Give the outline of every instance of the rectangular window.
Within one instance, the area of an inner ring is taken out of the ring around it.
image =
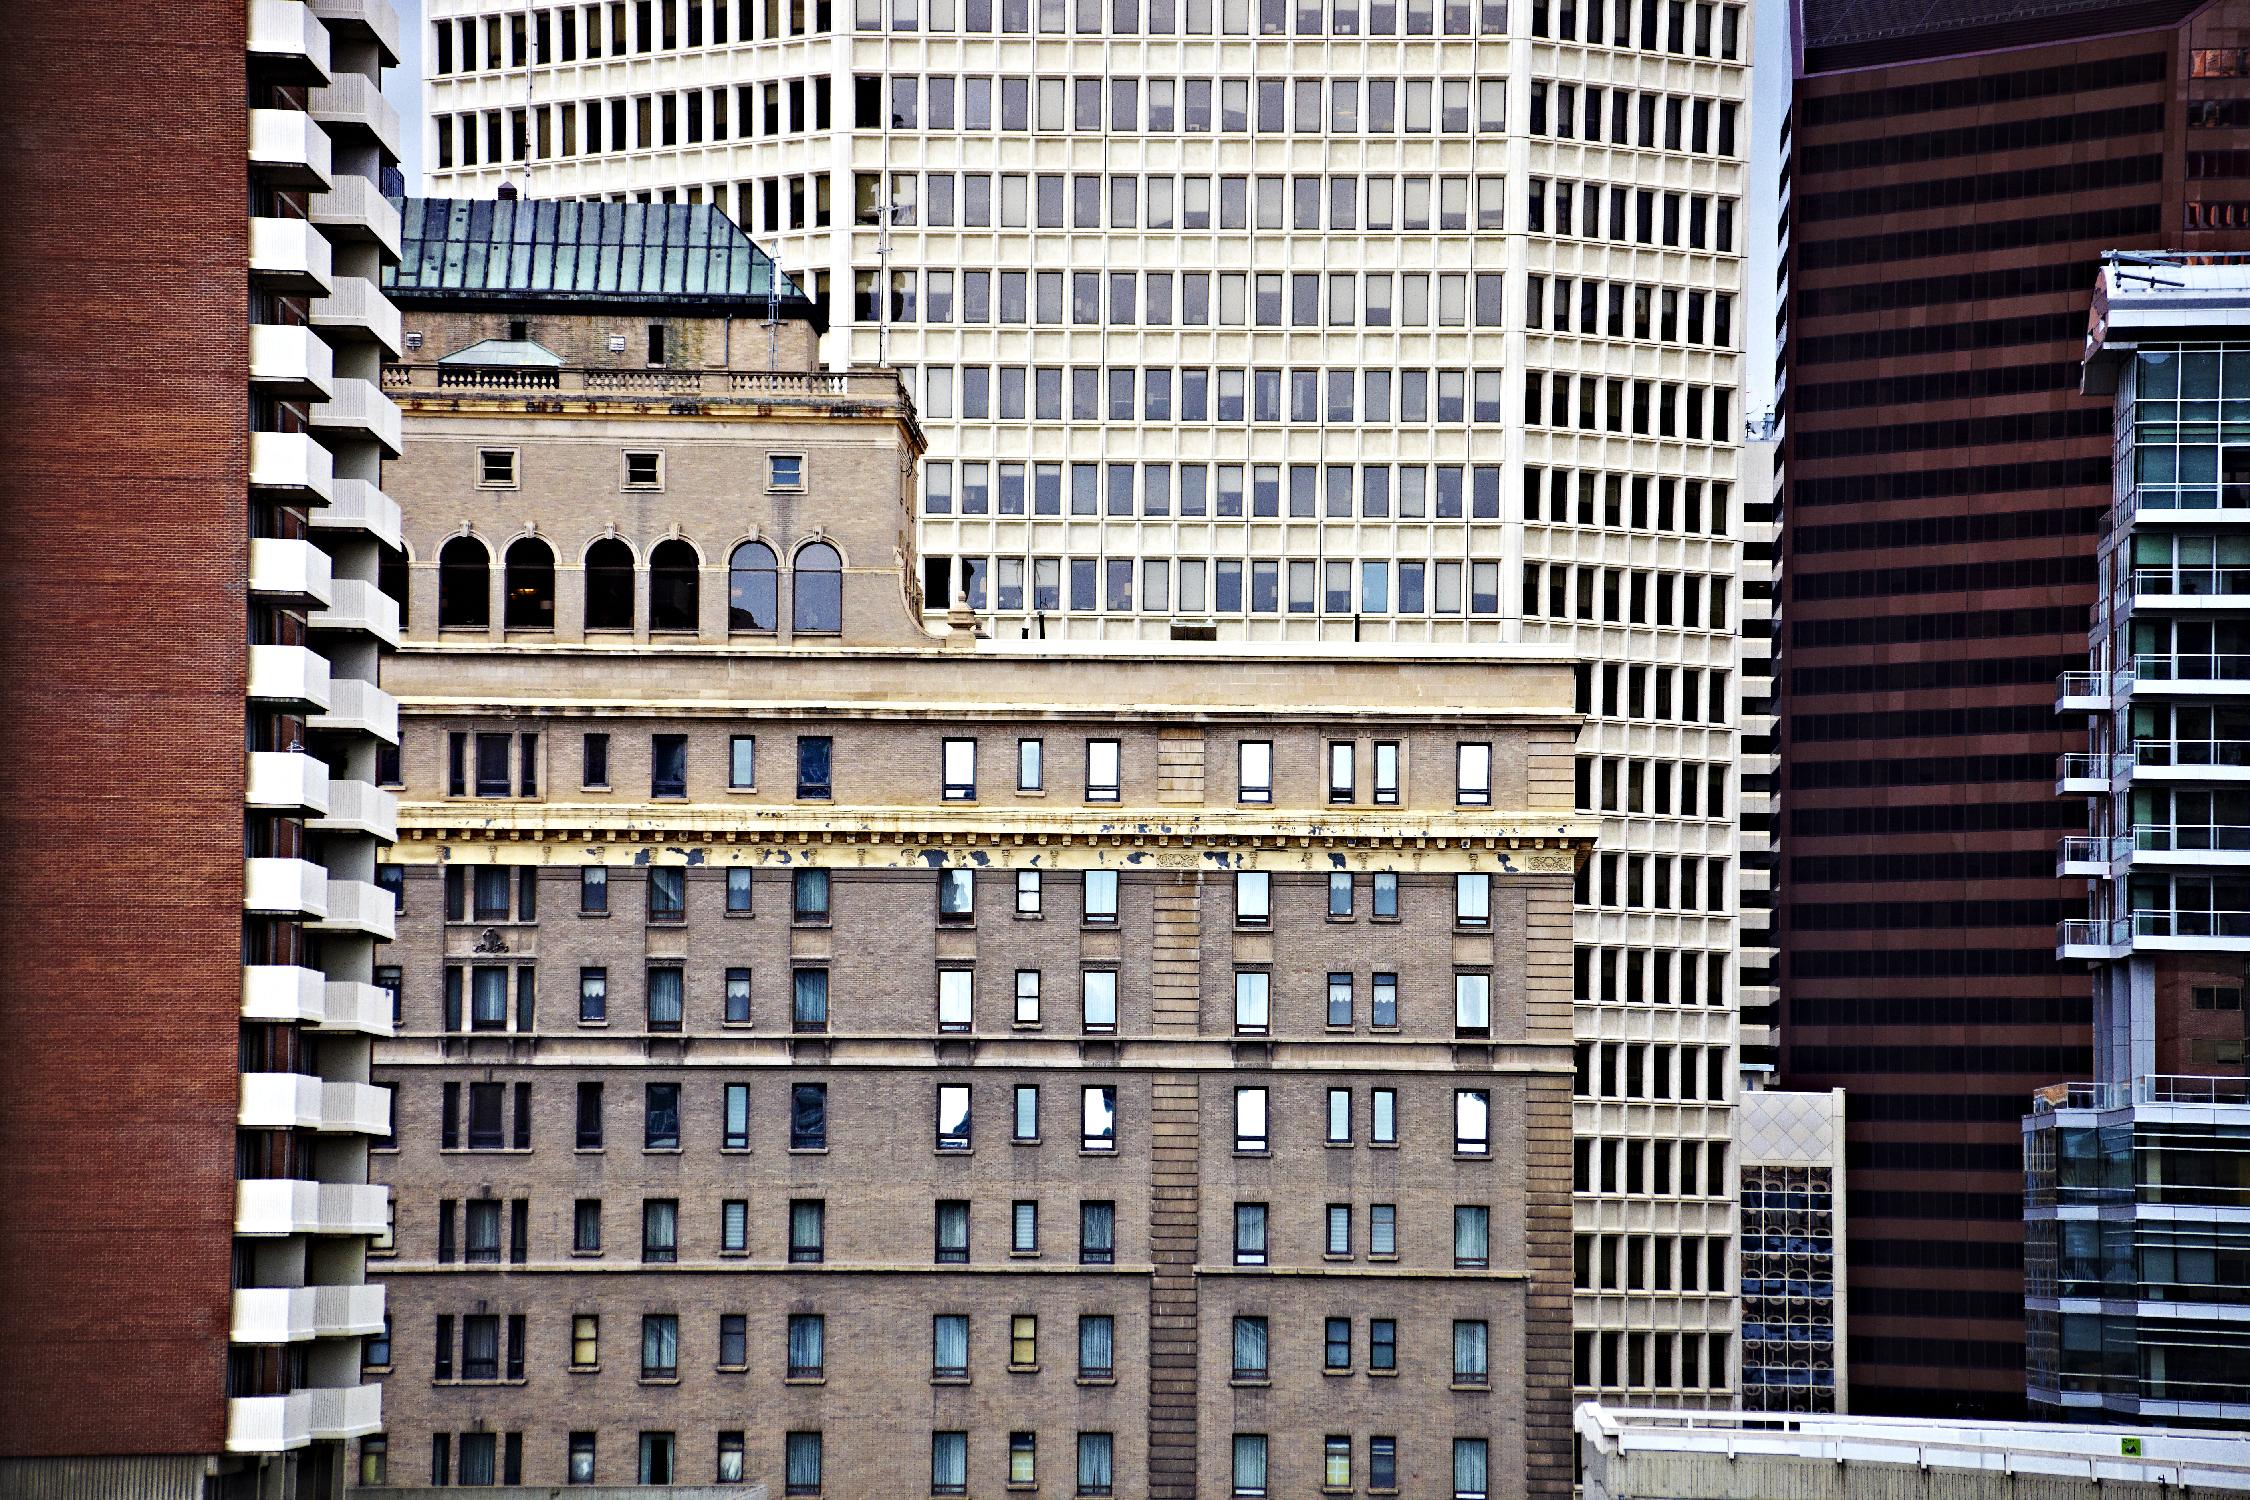
[[[1017,788],[1019,792],[1038,792],[1044,790],[1043,771],[1043,740],[1036,738],[1024,738],[1017,742]]]
[[[1019,1026],[1037,1026],[1040,1021],[1040,970],[1016,970],[1014,1023]]]
[[[755,788],[755,737],[747,735],[730,736],[730,789],[750,790]]]
[[[1115,1263],[1115,1206],[1113,1202],[1088,1200],[1080,1204],[1080,1264],[1105,1265]]]
[[[1036,1434],[1029,1432],[1011,1432],[1009,1437],[1007,1484],[1011,1487],[1033,1488],[1036,1484],[1037,1476],[1036,1454]]]
[[[1489,1324],[1482,1320],[1456,1320],[1453,1324],[1453,1384],[1481,1387],[1488,1386],[1490,1382],[1488,1355]]]
[[[792,1085],[790,1150],[825,1150],[827,1146],[827,1089],[824,1083],[800,1083]]]
[[[1455,876],[1455,924],[1464,927],[1488,927],[1490,923],[1490,904],[1491,876],[1481,873],[1460,873]]]
[[[792,919],[799,924],[822,924],[830,920],[830,885],[829,872],[821,869],[797,869],[792,875]]]
[[[599,1365],[599,1321],[596,1315],[580,1314],[572,1317],[570,1364],[577,1368],[590,1368]]]
[[[647,1029],[652,1032],[676,1032],[682,1030],[684,981],[682,969],[676,966],[651,967],[647,972],[646,1003]]]
[[[728,1083],[723,1088],[723,1150],[746,1150],[749,1146],[749,1085],[745,1083]]]
[[[1395,920],[1398,916],[1398,875],[1394,872],[1376,872],[1372,878],[1371,915],[1375,920]]]
[[[1235,1151],[1240,1152],[1263,1152],[1269,1150],[1268,1117],[1268,1089],[1261,1087],[1238,1087],[1235,1092]]]
[[[1270,1377],[1270,1351],[1268,1321],[1264,1316],[1234,1316],[1232,1327],[1232,1379],[1239,1381],[1264,1381]]]
[[[1114,925],[1118,918],[1118,873],[1113,870],[1089,870],[1084,877],[1084,921],[1089,924]]]
[[[1490,994],[1491,976],[1484,973],[1463,973],[1456,975],[1456,1035],[1467,1038],[1491,1036]]]
[[[747,1199],[729,1199],[722,1202],[721,1223],[721,1251],[725,1254],[742,1254],[747,1252]]]
[[[1018,916],[1035,916],[1041,914],[1042,872],[1035,870],[1019,870],[1016,874],[1016,892],[1015,909]]]
[[[1233,1438],[1231,1494],[1239,1500],[1262,1500],[1267,1494],[1267,1437],[1261,1434],[1235,1434]]]
[[[968,1085],[939,1085],[936,1097],[936,1148],[940,1151],[966,1151],[972,1148],[971,1094]]]
[[[1352,1140],[1352,1091],[1347,1087],[1327,1089],[1326,1132],[1325,1138],[1328,1144],[1350,1144]]]
[[[1345,1317],[1329,1317],[1324,1320],[1324,1368],[1331,1371],[1348,1370],[1352,1363],[1352,1332],[1350,1319]]]
[[[746,968],[730,968],[725,973],[724,1020],[726,1024],[747,1025],[751,1020],[751,971]]]
[[[1487,743],[1461,743],[1457,747],[1456,801],[1463,806],[1491,806],[1491,746]]]
[[[1263,1265],[1267,1263],[1267,1205],[1259,1203],[1238,1203],[1235,1208],[1234,1263],[1238,1265]]]
[[[1082,971],[1082,1021],[1085,1031],[1099,1033],[1115,1032],[1117,1025],[1117,998],[1118,972],[1112,969],[1091,969]]]
[[[1490,1099],[1488,1090],[1479,1089],[1458,1089],[1455,1093],[1455,1151],[1457,1155],[1486,1156],[1490,1154],[1489,1115]]]
[[[1333,972],[1328,975],[1327,1006],[1327,1026],[1347,1029],[1353,1025],[1354,993],[1353,976],[1347,972]]]
[[[644,1094],[644,1150],[654,1151],[679,1149],[681,1142],[679,1107],[679,1085],[675,1083],[647,1083]]]
[[[791,1200],[789,1207],[789,1237],[788,1262],[795,1264],[818,1264],[824,1260],[825,1200],[799,1200]]]
[[[797,780],[796,795],[799,800],[828,800],[832,794],[832,738],[825,736],[799,736],[796,742],[797,762]]]
[[[606,915],[609,909],[607,867],[597,865],[580,867],[580,911],[582,915]]]
[[[1013,1139],[1020,1143],[1036,1142],[1039,1138],[1039,1091],[1037,1085],[1017,1085],[1014,1090],[1013,1125]]]
[[[686,869],[682,866],[655,865],[649,867],[645,894],[646,918],[653,923],[675,923],[685,920]]]
[[[799,968],[792,971],[792,1031],[800,1033],[818,1033],[827,1030],[828,1018],[829,971],[824,968]]]
[[[1016,1200],[1012,1205],[1011,1228],[1011,1253],[1025,1255],[1037,1254],[1038,1250],[1038,1203],[1033,1200]]]
[[[1396,1204],[1372,1204],[1370,1210],[1369,1254],[1375,1258],[1396,1258]]]
[[[822,1488],[823,1446],[820,1432],[788,1432],[785,1437],[785,1494],[793,1496],[818,1496]]]
[[[735,915],[746,915],[752,911],[752,871],[745,866],[726,869],[726,911]]]
[[[962,1200],[940,1200],[935,1206],[935,1261],[940,1264],[966,1264],[969,1259],[969,1203]]]
[[[790,1380],[818,1380],[824,1378],[825,1362],[825,1317],[817,1314],[791,1314],[787,1322],[786,1378]]]
[[[1328,800],[1332,803],[1348,804],[1356,800],[1355,772],[1356,768],[1356,745],[1347,741],[1336,741],[1328,745]]]
[[[657,798],[673,798],[686,796],[687,736],[676,734],[653,734],[651,738],[651,796]]]
[[[1107,1315],[1085,1315],[1080,1317],[1078,1327],[1078,1378],[1089,1380],[1109,1380],[1114,1378],[1114,1319]]]
[[[932,1379],[966,1379],[968,1372],[969,1318],[964,1314],[939,1314],[932,1319]]]
[[[1115,803],[1121,801],[1121,742],[1111,739],[1088,740],[1087,760],[1086,800],[1091,803]]]
[[[938,972],[938,1026],[941,1031],[967,1031],[972,1027],[974,971],[967,969],[943,969]]]
[[[586,789],[606,789],[609,785],[609,735],[605,733],[588,733],[583,737],[582,760],[582,787]]]
[[[947,738],[942,741],[942,801],[973,801],[976,796],[976,740],[967,738]]]
[[[1270,974],[1263,970],[1237,970],[1235,977],[1235,1029],[1238,1035],[1267,1035],[1270,1028]]]
[[[1114,1152],[1116,1148],[1116,1092],[1114,1086],[1087,1086],[1082,1088],[1082,1127],[1081,1150],[1102,1153]]]
[[[1397,1143],[1397,1091],[1392,1088],[1374,1088],[1371,1093],[1371,1142],[1380,1145],[1392,1145]]]
[[[1235,876],[1235,921],[1238,926],[1260,927],[1270,923],[1270,895],[1271,875],[1266,872],[1240,871]]]
[[[1327,1206],[1326,1221],[1325,1254],[1332,1257],[1348,1257],[1351,1253],[1351,1224],[1352,1212],[1349,1205],[1332,1204]]]
[[[1488,1500],[1488,1441],[1481,1438],[1455,1438],[1453,1445],[1453,1500]]]
[[[1238,801],[1247,804],[1270,804],[1273,799],[1272,776],[1272,745],[1270,741],[1242,741],[1238,748]]]
[[[947,869],[939,871],[938,890],[938,918],[941,924],[954,925],[971,923],[974,917],[974,871],[967,869]]]
[[[1376,742],[1373,748],[1373,802],[1378,806],[1398,805],[1400,798],[1400,748],[1397,742]]]
[[[1369,1369],[1375,1371],[1393,1371],[1397,1370],[1396,1345],[1396,1320],[1376,1317],[1369,1322]]]
[[[644,1263],[671,1263],[677,1261],[678,1204],[674,1199],[650,1199],[644,1201],[642,1259]]]

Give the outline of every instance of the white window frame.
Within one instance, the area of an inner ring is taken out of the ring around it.
[[[621,452],[620,486],[623,490],[637,492],[661,492],[665,487],[666,464],[664,450],[626,449]],[[653,478],[636,480],[633,476],[635,460],[653,460]]]
[[[1083,1029],[1091,1033],[1113,1034],[1117,1028],[1118,988],[1118,970],[1106,968],[1090,968],[1081,971],[1081,1008]],[[1106,1020],[1101,1017],[1106,1011]]]
[[[1263,871],[1237,871],[1235,878],[1235,923],[1241,927],[1267,927],[1271,925],[1271,875]]]
[[[1237,1153],[1252,1152],[1262,1153],[1270,1150],[1269,1090],[1265,1087],[1243,1086],[1235,1090],[1235,1149]]]
[[[1455,879],[1455,925],[1463,927],[1489,928],[1491,924],[1491,876],[1483,872],[1459,872]]]
[[[1040,1022],[1040,1001],[1041,971],[1037,969],[1017,969],[1015,975],[1015,997],[1014,1024],[1018,1026],[1037,1026]]]
[[[1042,913],[1042,872],[1035,870],[1018,870],[1015,877],[1015,911],[1018,916],[1036,916]]]
[[[1353,1109],[1352,1090],[1347,1087],[1330,1087],[1326,1095],[1325,1143],[1332,1145],[1350,1145],[1353,1141]]]
[[[1081,1151],[1096,1153],[1114,1153],[1117,1148],[1116,1105],[1116,1088],[1112,1085],[1082,1085],[1081,1126]],[[1097,1124],[1105,1124],[1107,1129],[1097,1130]]]
[[[1491,974],[1479,970],[1456,973],[1456,1028],[1459,1035],[1473,1037],[1490,1037],[1492,1028],[1491,1005]]]
[[[1084,879],[1084,898],[1083,921],[1089,925],[1115,926],[1118,920],[1119,886],[1118,872],[1113,870],[1087,870]]]
[[[807,463],[805,454],[798,452],[768,453],[766,464],[766,487],[769,492],[800,493],[807,488]],[[782,465],[790,462],[795,463],[795,479],[792,483],[782,478]]]
[[[520,453],[516,447],[482,448],[478,449],[476,488],[488,490],[515,489],[520,487]],[[503,478],[488,477],[495,459],[504,459],[506,472]]]
[[[1271,1034],[1271,973],[1262,969],[1237,969],[1235,976],[1235,1034],[1249,1036],[1264,1036]]]

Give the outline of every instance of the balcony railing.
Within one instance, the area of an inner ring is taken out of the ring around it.
[[[837,371],[764,371],[462,366],[386,364],[382,373],[382,389],[397,394],[469,389],[566,395],[696,395],[779,404],[831,404],[846,402],[880,407],[906,405],[903,390],[892,371],[877,369]]]
[[[2250,654],[2198,652],[2150,653],[2136,655],[2132,672],[2136,680],[2144,682],[2237,683],[2250,687]]]
[[[2250,825],[2136,825],[2129,836],[2131,850],[2142,852],[2179,853],[2250,853]]]
[[[2128,758],[2135,768],[2217,768],[2250,770],[2250,740],[2162,739],[2144,739],[2136,742]]]
[[[2138,512],[2224,512],[2250,521],[2250,484],[2203,485],[2177,486],[2140,486],[2129,492],[2120,506],[2128,517]]]
[[[2134,595],[2168,595],[2192,597],[2250,597],[2250,569],[2215,567],[2137,568],[2131,577]]]

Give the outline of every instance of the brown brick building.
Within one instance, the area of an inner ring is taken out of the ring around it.
[[[2056,879],[2058,836],[2083,828],[2084,806],[2056,798],[2057,757],[2081,742],[2054,714],[2058,676],[2084,667],[2097,538],[2110,494],[2110,410],[2077,388],[2097,256],[2110,247],[2238,248],[2250,233],[2250,8],[2238,3],[1961,3],[1940,7],[1801,0],[1795,13],[1796,81],[1784,146],[1783,565],[1776,639],[1781,723],[1775,907],[1784,1084],[1848,1090],[1850,1393],[1856,1411],[2003,1415],[2022,1407],[2021,1117],[2032,1089],[2087,1068],[2089,982],[2082,964],[2057,962],[2057,924],[2082,912],[2084,884]]]
[[[371,1032],[389,1026],[369,979],[391,916],[371,880],[390,800],[374,786],[379,742],[395,732],[373,679],[390,625],[370,603],[396,521],[374,479],[398,417],[376,386],[396,318],[377,286],[398,229],[376,180],[396,159],[398,125],[377,84],[397,55],[397,22],[384,0],[235,0],[235,4],[16,6],[0,25],[10,223],[0,251],[0,362],[12,389],[0,523],[0,794],[7,846],[0,891],[0,1376],[0,1494],[319,1498],[340,1492],[343,1440],[378,1427],[378,1392],[360,1382],[360,1336],[381,1329],[381,1294],[361,1278],[364,1242],[383,1222],[382,1193],[365,1185],[366,1140],[387,1128],[367,1076]]]
[[[377,1073],[396,1093],[397,1142],[374,1167],[397,1195],[382,1441],[361,1446],[366,1481],[764,1484],[769,1494],[1367,1494],[1561,1496],[1569,1487],[1570,874],[1590,831],[1571,811],[1571,670],[1562,660],[1381,647],[1291,656],[1249,645],[1056,646],[924,632],[909,517],[920,431],[888,372],[810,373],[811,333],[785,284],[771,335],[762,315],[770,264],[706,208],[494,205],[407,205],[406,363],[389,374],[412,438],[386,479],[407,514],[406,643],[391,679],[405,706],[399,940],[385,952],[401,1015]],[[444,240],[525,241],[563,265],[582,243],[620,246],[570,298],[440,273]],[[660,235],[710,291],[688,297],[617,270]]]

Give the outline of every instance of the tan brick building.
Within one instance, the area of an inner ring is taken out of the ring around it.
[[[810,312],[713,210],[685,205],[409,205],[399,286],[409,356],[387,376],[410,439],[385,481],[406,516],[405,642],[388,682],[403,704],[398,939],[386,952],[401,1011],[376,1073],[395,1088],[396,1143],[373,1168],[394,1190],[382,1440],[361,1454],[366,1483],[763,1485],[769,1495],[1561,1495],[1568,1491],[1571,877],[1592,827],[1572,814],[1571,668],[1536,651],[1003,641],[923,629],[911,526],[919,427],[888,372],[814,373]]]

